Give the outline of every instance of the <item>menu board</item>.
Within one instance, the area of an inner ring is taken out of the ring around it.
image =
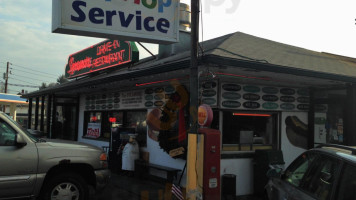
[[[200,87],[201,93],[201,98],[202,104],[206,104],[212,107],[217,106],[218,102],[217,104],[218,89],[217,91],[218,85],[217,81],[207,81],[202,83],[201,83]]]
[[[309,111],[309,93],[307,89],[303,88],[272,87],[268,86],[264,86],[248,85],[232,83],[223,83],[219,86],[221,87],[220,94],[220,104],[221,108],[240,109],[247,109],[252,110],[256,109],[261,110],[273,110],[296,111]]]
[[[176,92],[176,89],[174,85],[167,85],[169,86],[164,86],[149,88],[145,89],[144,93],[145,97],[144,96],[145,101],[144,106],[147,108],[161,107],[165,105],[165,104],[170,98],[172,94]]]
[[[136,91],[120,92],[120,108],[128,109],[129,108],[140,108],[144,107],[143,92],[142,90],[138,90]]]
[[[85,99],[85,110],[109,110],[137,108],[144,108],[143,90],[132,90],[134,91],[121,92],[117,92],[101,93],[97,94],[87,95]]]

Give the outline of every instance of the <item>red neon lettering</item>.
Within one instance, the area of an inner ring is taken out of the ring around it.
[[[109,42],[106,43],[97,47],[97,55],[106,54],[106,53],[111,51],[113,46],[115,50],[117,48],[117,44],[115,43],[113,43],[109,41]]]
[[[93,60],[93,67],[97,67],[106,64],[110,64],[116,62],[118,62],[120,65],[122,61],[123,63],[123,59],[125,51],[126,50],[121,50],[121,51],[106,55]]]
[[[198,112],[198,116],[200,117],[204,117],[205,119],[206,115],[207,114],[200,112]]]
[[[120,44],[118,40],[114,40],[113,43],[113,45],[114,49],[119,48],[120,48]]]
[[[74,57],[71,57],[69,61],[69,68],[70,68],[68,72],[68,74],[72,75],[77,71],[79,71],[83,69],[91,67],[92,59],[91,57],[86,57],[85,59],[75,62],[74,61]]]

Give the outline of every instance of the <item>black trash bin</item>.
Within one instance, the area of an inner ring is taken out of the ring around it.
[[[269,169],[270,169],[270,165],[281,165],[283,166],[285,162],[284,161],[282,151],[278,150],[255,150],[254,161],[254,194],[257,196],[261,196],[261,198],[264,194],[264,188],[265,186],[268,182],[268,178],[266,174]]]
[[[222,195],[222,200],[235,199],[236,195],[236,175],[232,174],[226,174],[222,175],[222,189],[221,187]]]

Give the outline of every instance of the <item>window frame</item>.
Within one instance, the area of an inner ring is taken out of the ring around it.
[[[316,152],[310,151],[312,152],[306,152],[297,157],[286,169],[287,170],[284,170],[282,175],[281,178],[282,181],[300,190],[302,190],[304,191],[301,186],[302,185],[303,185],[305,181],[305,177],[309,175],[313,169],[318,165],[316,164],[320,157],[320,155]],[[294,167],[295,164],[306,155],[309,156],[313,154],[314,154],[315,158],[311,161],[311,165],[309,167],[305,172],[302,178],[299,183],[299,185],[295,185],[290,182],[285,179],[287,179],[287,175],[286,174],[289,169],[293,167]]]
[[[122,121],[123,127],[127,127],[127,113],[130,112],[144,112],[146,116],[147,114],[147,110],[145,109],[139,109],[135,110],[88,110],[84,111],[83,129],[82,138],[92,140],[110,142],[110,138],[111,136],[107,138],[103,137],[102,133],[104,132],[102,131],[108,128],[103,128],[103,126],[107,125],[109,120],[109,116],[116,112],[122,112],[123,117]],[[98,138],[94,138],[88,137],[86,136],[89,120],[88,116],[90,116],[90,113],[100,113],[101,115],[101,136]],[[144,140],[145,141],[139,141],[140,145],[140,147],[146,147],[147,145],[147,126],[143,134],[146,136]]]
[[[343,167],[343,163],[341,159],[337,158],[336,156],[332,156],[328,154],[322,153],[320,152],[318,157],[317,159],[319,160],[312,161],[315,163],[314,166],[307,175],[311,176],[311,179],[307,182],[304,177],[301,184],[298,188],[309,195],[317,199],[319,199],[319,198],[315,193],[308,190],[309,189],[303,188],[307,185],[311,184],[315,179],[317,175],[319,175],[324,166],[324,161],[331,161],[336,163],[336,165],[337,169],[336,169],[334,174],[334,178],[330,191],[330,195],[324,200],[328,200],[333,199],[333,198],[335,191],[336,185],[340,184],[339,183],[340,172]],[[311,174],[313,174],[313,175],[309,175]]]
[[[356,170],[356,163],[351,162],[343,160],[342,159],[342,163],[339,171],[338,178],[337,183],[336,181],[337,185],[336,183],[337,186],[333,188],[333,198],[339,199],[339,197],[340,189],[342,185],[341,185],[343,176],[345,173],[346,167],[350,166],[351,167],[355,168]]]
[[[0,142],[0,147],[11,146],[15,146],[16,142],[16,137],[18,133],[11,125],[4,120],[2,119],[0,119],[0,126],[4,124],[7,130],[6,130],[2,127],[0,127],[1,130],[8,131],[8,130],[12,132],[11,133],[5,132],[8,134],[13,134],[13,138],[10,139],[13,139],[12,144],[6,144],[5,140],[3,144],[1,143]],[[2,137],[2,134],[1,135]]]
[[[280,121],[280,112],[276,111],[264,111],[258,110],[254,111],[248,110],[243,110],[223,109],[219,109],[220,113],[219,115],[219,119],[221,122],[220,126],[220,130],[222,133],[222,142],[221,140],[222,147],[222,151],[225,152],[253,152],[257,149],[279,149],[280,147],[280,131],[279,127]],[[224,123],[226,120],[223,116],[229,113],[231,114],[236,112],[237,113],[265,114],[267,114],[271,115],[273,121],[272,124],[273,129],[271,135],[267,135],[267,132],[265,137],[269,137],[271,141],[272,142],[267,144],[261,143],[263,144],[257,143],[240,143],[240,141],[237,143],[232,144],[224,143],[224,135],[226,135],[228,131],[224,129]]]

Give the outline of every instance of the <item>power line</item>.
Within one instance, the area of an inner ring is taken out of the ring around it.
[[[35,83],[32,83],[25,81],[14,78],[10,78],[14,80],[15,80],[26,83],[31,84],[35,85],[33,84]]]
[[[32,68],[22,66],[11,63],[11,65],[15,66],[29,70],[34,71],[36,72],[45,74],[57,77],[57,75],[52,74],[40,71],[36,70],[35,70]]]
[[[21,77],[33,80],[45,82],[45,81],[38,79],[27,77],[26,76],[11,74],[11,73],[9,74],[14,75],[18,77]],[[11,76],[11,78],[12,78],[12,77]]]
[[[25,87],[34,88],[38,88],[41,86],[29,85],[15,84],[10,84],[8,85],[19,87]]]
[[[10,68],[11,70],[20,71],[18,72],[23,72],[34,75],[40,76],[44,76],[48,78],[53,78],[55,77],[51,76],[39,74],[34,73],[21,70],[14,68]],[[0,68],[1,70],[1,66]]]
[[[8,83],[8,85],[19,87],[26,87],[35,88],[39,88],[40,86],[33,85],[29,85],[15,84]],[[2,84],[4,84],[4,82],[0,82]]]

